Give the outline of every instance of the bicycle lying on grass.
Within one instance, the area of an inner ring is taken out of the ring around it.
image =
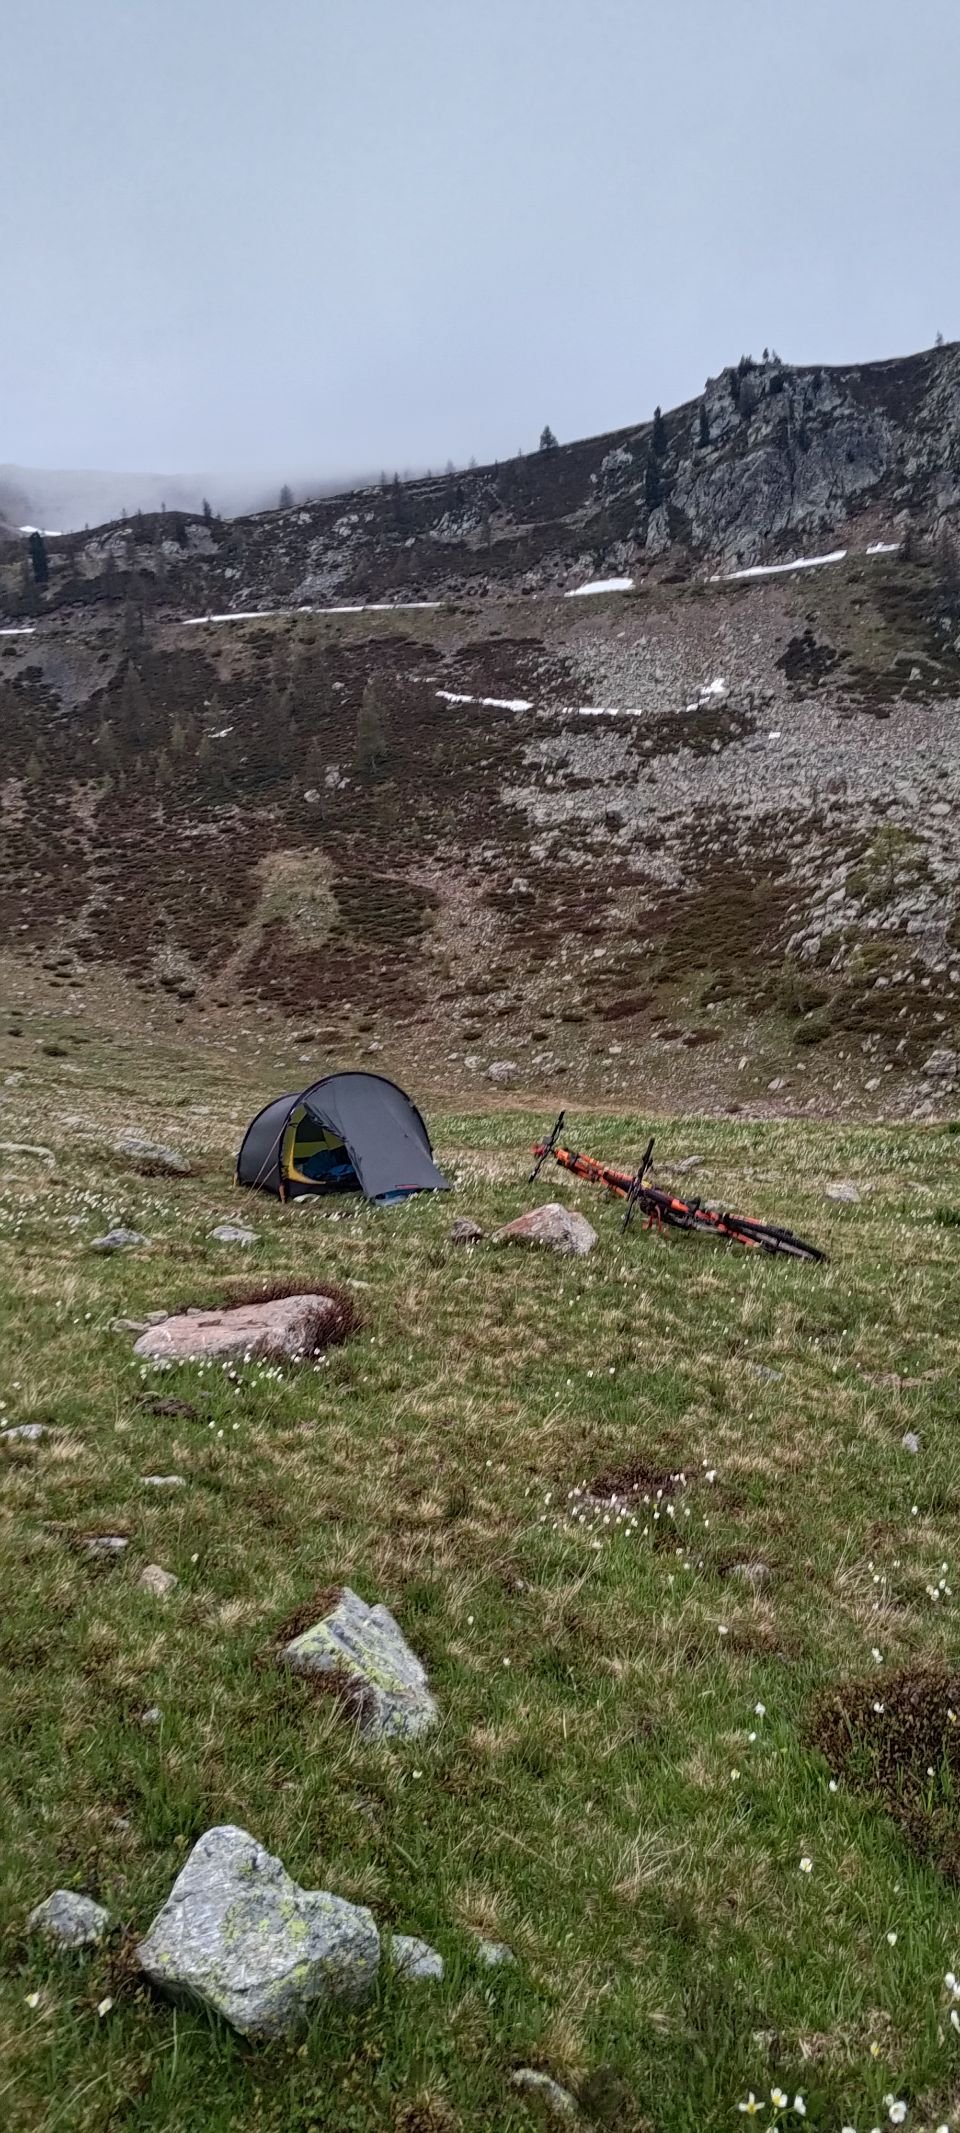
[[[815,1262],[824,1262],[829,1255],[789,1230],[703,1204],[699,1199],[687,1200],[648,1181],[655,1141],[651,1136],[636,1172],[621,1170],[559,1144],[566,1114],[562,1110],[550,1134],[534,1145],[535,1164],[529,1181],[534,1182],[548,1156],[575,1176],[604,1187],[626,1202],[622,1228],[627,1230],[638,1211],[646,1216],[646,1228],[674,1228],[733,1239],[744,1246]]]

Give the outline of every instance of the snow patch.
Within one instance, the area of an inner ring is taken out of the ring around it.
[[[517,712],[530,711],[533,707],[532,701],[524,699],[500,699],[489,697],[481,697],[440,689],[435,692],[438,697],[451,704],[462,705],[477,705]]]
[[[901,544],[897,541],[891,542],[878,541],[868,545],[865,552],[869,555],[881,554],[898,552]]]
[[[0,628],[0,637],[13,637],[31,634],[35,633],[35,625],[21,625]]]
[[[62,537],[61,529],[46,529],[31,525],[21,525],[18,530],[23,534],[29,535],[35,533],[40,533],[43,538],[58,538]]]
[[[181,619],[182,626],[199,626],[224,623],[247,619],[268,619],[279,615],[308,614],[348,614],[372,611],[383,612],[436,609],[443,604],[439,601],[409,601],[405,602],[377,602],[319,607],[304,605],[294,609],[285,608],[266,610],[233,611],[226,613],[215,613]]]
[[[247,619],[266,619],[286,610],[254,610],[250,611],[234,611],[227,613],[216,613],[180,619],[183,626],[201,626],[209,624],[218,624]]]
[[[818,556],[796,559],[786,563],[745,567],[731,572],[713,575],[709,582],[713,583],[765,577],[837,563],[845,559],[848,550],[840,549]]]
[[[566,592],[565,597],[573,597],[630,591],[634,589],[634,579],[627,576],[590,581]]]

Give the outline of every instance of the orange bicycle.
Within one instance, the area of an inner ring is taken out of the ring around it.
[[[648,1181],[655,1142],[651,1136],[636,1172],[622,1170],[559,1144],[566,1114],[562,1110],[551,1132],[532,1149],[536,1160],[529,1182],[534,1182],[548,1156],[576,1177],[601,1186],[626,1202],[622,1228],[626,1231],[638,1211],[646,1215],[646,1228],[669,1227],[729,1238],[751,1248],[816,1262],[825,1262],[828,1254],[789,1230],[703,1204],[699,1199],[687,1200]]]

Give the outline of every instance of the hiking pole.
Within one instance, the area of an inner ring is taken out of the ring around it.
[[[645,1174],[651,1164],[655,1138],[650,1137],[639,1167],[631,1183],[626,1196],[626,1206],[621,1231],[626,1231],[643,1194]]]
[[[557,1143],[565,1118],[565,1111],[561,1110],[548,1138],[535,1146],[534,1150],[537,1160],[528,1180],[528,1184],[534,1182],[537,1178],[544,1162],[552,1152]]]

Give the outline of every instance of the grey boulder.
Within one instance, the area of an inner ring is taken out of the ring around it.
[[[931,1053],[923,1064],[924,1075],[937,1079],[952,1080],[956,1079],[960,1062],[960,1052],[947,1048],[941,1048]]]
[[[73,1948],[94,1945],[101,1941],[110,1927],[110,1917],[108,1911],[86,1895],[59,1888],[33,1910],[28,1920],[28,1930],[42,1932],[65,1948]]]
[[[825,1189],[825,1197],[834,1202],[854,1204],[859,1203],[861,1197],[859,1189],[852,1180],[841,1180],[827,1185]]]
[[[137,1169],[151,1173],[175,1176],[190,1176],[191,1165],[181,1154],[166,1145],[135,1133],[124,1133],[114,1144],[113,1152],[133,1164]]]
[[[37,1443],[50,1433],[48,1426],[38,1423],[26,1423],[7,1427],[0,1432],[0,1442],[10,1443],[14,1442]]]
[[[355,1713],[361,1733],[371,1738],[415,1738],[434,1727],[438,1717],[437,1704],[428,1688],[425,1669],[405,1640],[391,1612],[383,1605],[368,1606],[351,1588],[344,1588],[331,1612],[284,1647],[283,1660],[297,1672],[338,1676],[348,1705]]]
[[[449,1242],[459,1245],[473,1244],[482,1240],[484,1233],[481,1227],[470,1217],[459,1217],[452,1225],[448,1233]]]
[[[361,1999],[374,1987],[381,1949],[372,1913],[326,1891],[305,1891],[292,1880],[281,1863],[244,1830],[228,1825],[211,1828],[198,1840],[136,1955],[150,1982],[174,1998],[197,2002],[215,2011],[245,2037],[264,2040],[294,2036],[304,2029],[315,2007],[334,1999]]]
[[[494,1244],[513,1244],[545,1246],[565,1255],[585,1256],[598,1241],[596,1232],[584,1216],[557,1203],[547,1203],[517,1218],[494,1233]]]
[[[444,1972],[444,1963],[442,1955],[426,1942],[416,1937],[396,1934],[391,1938],[390,1953],[394,1966],[401,1975],[418,1980],[442,1979]]]
[[[92,1240],[92,1249],[100,1253],[109,1253],[148,1244],[150,1240],[141,1233],[120,1226],[106,1233],[101,1237]]]
[[[234,1243],[244,1248],[252,1246],[258,1242],[258,1234],[245,1226],[228,1223],[223,1223],[218,1225],[209,1233],[211,1240],[227,1244]]]

